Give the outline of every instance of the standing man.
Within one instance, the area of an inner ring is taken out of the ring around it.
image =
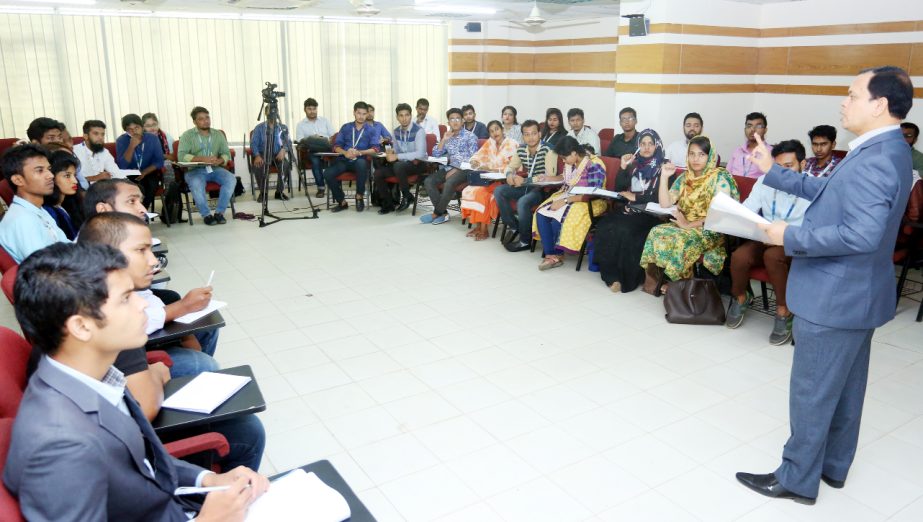
[[[576,139],[580,144],[589,146],[593,148],[593,154],[600,154],[600,140],[598,135],[590,127],[585,126],[584,111],[579,108],[570,108],[567,114],[568,122],[571,130],[568,134]]]
[[[837,130],[833,126],[827,125],[818,125],[811,130],[808,134],[811,141],[811,145],[814,156],[806,161],[804,172],[815,177],[827,177],[833,170],[839,162],[840,158],[833,155],[836,144]]]
[[[911,149],[913,170],[917,171],[918,175],[923,175],[923,154],[914,147],[919,137],[920,129],[916,124],[909,122],[903,122],[901,126],[902,133],[905,140]]]
[[[230,152],[224,133],[218,130],[212,130],[209,111],[202,106],[194,107],[190,114],[195,126],[185,132],[180,136],[177,154],[179,161],[205,163],[206,165],[188,170],[185,175],[185,180],[193,196],[196,206],[206,225],[226,224],[224,213],[228,206],[236,184],[236,177],[223,167],[230,161]],[[221,185],[214,215],[210,214],[205,186],[207,182],[215,182]]]
[[[470,132],[474,133],[478,139],[489,139],[489,133],[485,124],[476,120],[476,113],[472,104],[462,106],[464,128]]]
[[[461,110],[457,108],[450,108],[447,115],[449,126],[445,134],[433,149],[432,154],[435,157],[447,156],[448,164],[426,178],[424,185],[433,204],[433,213],[423,215],[420,219],[421,223],[438,225],[449,221],[447,206],[456,193],[458,186],[468,181],[468,172],[460,168],[462,163],[468,162],[478,149],[477,140],[474,134],[464,129],[462,123],[463,119]],[[443,185],[440,191],[439,184]]]
[[[834,489],[843,487],[856,451],[868,374],[871,341],[875,329],[894,317],[896,301],[892,253],[912,183],[910,153],[898,127],[913,105],[913,87],[909,75],[900,68],[888,66],[863,71],[854,79],[841,106],[842,125],[859,137],[849,143],[850,152],[828,178],[809,177],[775,165],[760,135],[749,159],[760,171],[767,172],[763,184],[812,201],[800,227],[779,221],[763,226],[773,244],[781,245],[793,259],[789,277],[788,304],[794,316],[795,345],[789,395],[791,436],[785,445],[780,466],[772,474],[737,473],[737,480],[764,496],[791,499],[808,505],[815,503],[821,479]]]
[[[396,108],[396,115],[400,125],[394,129],[394,135],[393,148],[387,149],[386,162],[375,170],[375,182],[381,203],[381,207],[378,213],[384,215],[396,210],[399,212],[407,209],[413,202],[414,197],[410,190],[408,177],[416,174],[422,174],[425,170],[425,161],[427,157],[425,131],[412,120],[412,110],[409,104],[401,103]],[[393,175],[398,179],[398,184],[403,197],[399,205],[395,210],[391,189],[385,179]]]
[[[82,126],[84,142],[74,147],[74,153],[80,162],[80,171],[87,182],[92,183],[100,180],[114,178],[126,178],[130,175],[135,176],[141,175],[137,170],[124,170],[119,167],[111,153],[105,147],[105,123],[99,120],[87,120]]]
[[[354,115],[355,121],[343,125],[337,135],[333,151],[342,154],[328,167],[324,171],[325,183],[330,187],[334,199],[337,204],[330,212],[339,212],[348,208],[341,182],[337,177],[347,171],[355,173],[357,178],[356,185],[356,212],[361,212],[365,209],[364,194],[368,179],[371,157],[380,151],[380,139],[375,129],[372,125],[367,124],[368,106],[365,102],[359,101],[354,104]]]
[[[140,175],[128,177],[142,188],[143,195],[143,204],[145,208],[151,208],[154,202],[158,181],[158,175],[164,164],[163,148],[156,134],[144,133],[141,117],[136,114],[127,114],[122,119],[121,124],[125,133],[116,140],[117,155],[116,160],[118,166],[123,169],[140,171]]]
[[[735,150],[727,164],[727,170],[733,175],[756,178],[760,177],[762,173],[759,168],[751,159],[751,154],[757,145],[757,138],[764,141],[767,130],[767,120],[765,115],[759,112],[754,112],[749,114],[745,118],[745,126],[744,133],[746,142]],[[771,146],[767,146],[771,152]]]
[[[700,114],[696,112],[691,112],[684,117],[683,124],[683,133],[685,139],[675,141],[668,146],[665,152],[666,158],[679,168],[686,168],[686,161],[689,141],[693,138],[703,133],[703,120]]]
[[[251,151],[252,163],[260,193],[258,201],[262,202],[265,195],[263,191],[264,187],[264,169],[266,161],[264,157],[268,148],[266,137],[268,125],[270,135],[272,136],[274,153],[270,160],[276,167],[278,175],[275,191],[275,200],[289,200],[288,196],[284,193],[285,182],[291,183],[291,162],[287,157],[287,152],[291,144],[291,138],[287,127],[274,120],[270,120],[270,109],[268,105],[264,111],[265,120],[259,123],[251,133]]]
[[[423,128],[426,134],[434,134],[436,138],[437,142],[441,139],[441,135],[438,121],[431,116],[428,116],[429,102],[426,98],[420,98],[416,103],[416,108],[417,114],[415,122]]]
[[[614,136],[607,149],[604,155],[616,158],[620,158],[627,154],[636,154],[638,150],[639,142],[638,132],[636,131],[637,119],[636,111],[630,107],[625,107],[619,113],[619,123],[623,132]]]
[[[307,147],[309,152],[312,172],[317,188],[316,197],[321,198],[325,196],[325,187],[323,173],[323,158],[317,155],[318,152],[331,152],[330,137],[334,134],[335,130],[326,118],[318,116],[318,102],[312,98],[307,98],[304,103],[305,119],[299,122],[296,128],[296,139],[302,147]]]

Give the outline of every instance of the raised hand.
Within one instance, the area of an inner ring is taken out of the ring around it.
[[[770,152],[759,133],[755,133],[754,136],[756,138],[757,144],[753,151],[749,154],[748,159],[759,168],[761,172],[766,173],[770,170],[774,162]]]
[[[661,174],[662,178],[668,178],[674,175],[677,169],[676,165],[668,160],[662,164],[661,169]]]
[[[621,165],[621,169],[627,169],[629,165],[633,162],[635,158],[635,154],[625,154],[621,157],[620,161]]]

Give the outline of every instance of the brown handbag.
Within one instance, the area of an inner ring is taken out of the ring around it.
[[[664,296],[665,318],[670,323],[678,324],[719,325],[724,324],[726,319],[724,305],[714,279],[689,278],[672,282]]]

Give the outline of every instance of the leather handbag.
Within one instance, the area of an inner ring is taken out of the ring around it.
[[[678,324],[719,325],[724,324],[726,319],[724,305],[714,280],[697,278],[689,278],[672,282],[664,296],[665,318],[670,323]]]

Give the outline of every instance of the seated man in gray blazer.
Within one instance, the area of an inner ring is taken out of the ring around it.
[[[119,353],[128,347],[141,346],[146,342],[144,300],[136,294],[123,254],[105,245],[58,243],[36,252],[22,262],[14,290],[16,315],[24,333],[44,354],[25,391],[15,422],[3,482],[18,499],[23,516],[30,521],[103,521],[107,520],[160,521],[187,521],[194,515],[199,522],[243,520],[248,506],[268,488],[268,479],[242,466],[220,475],[171,457],[166,451],[126,386],[123,375],[111,365]],[[174,493],[178,486],[229,486],[226,490],[209,492],[203,505]]]

